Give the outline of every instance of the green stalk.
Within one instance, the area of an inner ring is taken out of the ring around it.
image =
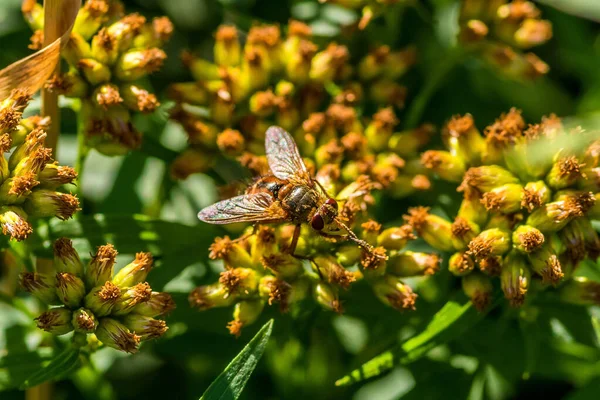
[[[444,59],[437,63],[431,74],[426,78],[426,82],[419,93],[413,100],[410,107],[407,112],[405,119],[405,127],[408,129],[416,128],[421,121],[422,116],[431,98],[436,92],[438,88],[443,81],[465,55],[462,49],[458,48],[453,48]]]

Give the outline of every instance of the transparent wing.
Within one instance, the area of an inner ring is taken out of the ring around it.
[[[287,215],[284,211],[273,202],[272,196],[268,193],[257,193],[238,196],[217,203],[205,208],[198,213],[198,218],[206,223],[217,224],[226,224],[238,222],[272,222],[285,219]]]
[[[310,179],[307,169],[300,155],[297,147],[291,136],[282,128],[276,126],[272,126],[266,131],[265,146],[266,154],[269,166],[273,174],[280,179],[291,179],[296,178],[308,180]]]

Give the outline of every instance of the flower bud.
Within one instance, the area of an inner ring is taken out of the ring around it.
[[[452,241],[452,224],[448,221],[438,216],[429,213],[429,208],[425,207],[414,207],[409,209],[409,215],[405,215],[404,218],[410,226],[411,225],[424,240],[433,247],[441,251],[452,251],[454,248]]]
[[[488,218],[488,213],[484,205],[481,203],[479,195],[476,193],[466,193],[461,203],[458,213],[458,217],[461,217],[478,225],[483,226],[486,222]]]
[[[0,102],[0,133],[6,133],[11,131],[16,128],[20,121],[24,110],[31,99],[31,95],[26,91],[22,89],[13,89],[11,92],[9,97]]]
[[[241,244],[240,242],[233,241],[227,236],[220,238],[216,238],[212,245],[209,248],[209,258],[213,260],[218,259],[223,259],[226,266],[231,267],[251,268],[255,266],[251,256]]]
[[[72,167],[66,166],[60,166],[56,163],[51,163],[46,165],[42,171],[38,174],[39,186],[41,188],[54,190],[62,185],[73,183],[77,177],[77,172]]]
[[[568,281],[565,285],[560,288],[559,295],[561,299],[567,303],[578,305],[596,305],[600,304],[600,283],[597,282],[585,277],[574,277]]]
[[[332,285],[336,285],[345,289],[349,288],[350,284],[356,280],[355,276],[350,272],[346,270],[340,265],[339,265],[334,257],[330,255],[323,255],[319,254],[314,258],[312,263],[320,277]]]
[[[576,157],[572,156],[568,157],[564,157],[557,160],[553,165],[545,180],[550,187],[555,190],[563,189],[573,185],[576,181],[582,177],[582,168],[583,166]]]
[[[236,296],[230,294],[225,286],[219,282],[210,285],[200,286],[194,289],[190,294],[188,298],[190,306],[197,308],[201,311],[216,307],[225,307],[229,306],[235,302]]]
[[[107,28],[103,28],[92,38],[91,47],[91,52],[94,59],[106,65],[111,66],[115,63],[119,55],[119,51],[118,47],[117,38],[109,33]]]
[[[308,83],[310,79],[311,63],[313,58],[317,52],[318,48],[314,43],[306,39],[297,40],[296,49],[288,49],[286,56],[284,59],[284,64],[286,71],[286,75],[289,80],[300,85]]]
[[[40,314],[35,320],[38,328],[57,336],[66,334],[73,330],[73,326],[71,322],[72,316],[72,312],[64,307],[59,307],[57,308],[53,308]]]
[[[111,72],[108,66],[90,58],[86,58],[80,60],[77,65],[78,69],[82,72],[86,79],[90,84],[94,86],[104,82],[109,82],[111,78]]]
[[[519,184],[505,184],[483,194],[482,201],[487,210],[510,214],[520,210],[523,196],[523,187]]]
[[[451,273],[456,276],[464,276],[474,270],[475,264],[472,258],[469,253],[463,252],[458,252],[453,254],[450,258],[448,268]]]
[[[341,246],[337,249],[337,260],[343,267],[347,268],[356,265],[360,261],[362,253],[362,249],[358,246],[357,247],[354,243],[350,244],[346,244]]]
[[[182,180],[195,173],[205,172],[211,167],[214,162],[214,158],[210,155],[189,147],[181,153],[172,163],[170,169],[171,175],[173,179]]]
[[[314,291],[313,295],[316,300],[324,309],[333,311],[339,314],[343,313],[343,309],[339,299],[338,290],[333,286],[321,281],[314,285]]]
[[[0,209],[0,224],[3,234],[11,237],[9,238],[19,241],[26,239],[32,232],[32,228],[25,218],[26,215],[24,211],[18,207],[12,206],[2,206]]]
[[[382,151],[386,148],[395,128],[399,121],[392,107],[388,107],[379,110],[378,112],[374,114],[372,120],[365,129],[365,137],[367,138],[368,146],[375,151]]]
[[[525,259],[520,255],[514,252],[510,252],[506,257],[503,264],[501,275],[501,285],[506,299],[509,300],[511,306],[515,307],[519,307],[524,303],[525,297],[529,287],[531,279],[531,272]]]
[[[568,224],[573,219],[584,215],[591,207],[594,203],[594,199],[591,195],[585,194],[570,194],[563,196],[560,200],[548,203],[533,211],[527,219],[526,224],[534,227],[543,232],[554,232],[558,231]]]
[[[247,297],[256,293],[258,286],[259,277],[254,269],[247,268],[234,268],[221,272],[219,279],[219,282],[226,288],[227,296],[232,295],[243,297]]]
[[[73,31],[79,34],[87,40],[96,32],[108,16],[110,8],[109,2],[102,0],[88,0],[83,4],[78,13],[73,27]]]
[[[548,284],[555,286],[563,279],[564,275],[560,262],[555,252],[549,244],[545,244],[539,249],[529,254],[528,254],[530,263],[533,271],[542,277],[542,282]]]
[[[134,81],[144,77],[160,69],[162,66],[167,56],[163,50],[156,48],[151,48],[149,49],[134,49],[127,52],[120,57],[115,66],[115,74],[118,79],[126,81]]]
[[[460,216],[455,219],[451,226],[452,240],[453,245],[456,250],[462,250],[466,249],[469,243],[480,233],[480,229],[478,225]]]
[[[511,243],[509,234],[506,232],[497,228],[491,228],[483,231],[470,242],[468,246],[470,255],[471,253],[475,259],[482,260],[491,256],[495,256],[502,255],[510,250]]]
[[[409,240],[413,240],[416,238],[413,232],[413,227],[409,224],[398,227],[394,227],[386,229],[380,233],[377,239],[377,245],[385,248],[388,250],[400,250],[405,247]]]
[[[226,155],[232,157],[241,155],[244,150],[245,146],[245,140],[242,134],[238,130],[230,129],[226,129],[217,136],[217,145],[220,151]]]
[[[412,290],[409,286],[405,284],[398,278],[391,275],[385,275],[372,284],[373,289],[376,295],[383,303],[401,311],[408,310],[415,310],[415,302],[418,296]]]
[[[269,270],[279,277],[286,279],[290,279],[298,277],[304,271],[301,260],[289,254],[280,252],[265,256],[262,257],[261,262],[264,268]],[[297,250],[300,249],[298,245]]]
[[[145,283],[139,283],[131,287],[122,290],[119,299],[115,303],[113,308],[111,314],[117,316],[127,315],[134,307],[149,300],[151,296],[152,290],[148,283],[144,282]]]
[[[525,186],[523,190],[523,197],[522,201],[521,206],[531,212],[536,209],[540,207],[551,200],[551,192],[550,190],[543,181],[538,181],[534,182],[528,182]]]
[[[460,182],[465,172],[466,168],[463,160],[447,151],[429,150],[422,154],[421,158],[421,162],[426,168],[431,170],[438,175],[441,179],[453,182]]]
[[[552,26],[549,21],[529,18],[523,22],[519,28],[514,34],[514,40],[517,46],[523,49],[527,49],[547,42],[552,36]]]
[[[121,288],[131,287],[146,280],[148,274],[152,268],[153,261],[152,254],[141,252],[136,254],[135,260],[118,271],[113,278],[112,282]]]
[[[108,318],[102,318],[96,330],[96,336],[103,344],[110,347],[124,352],[134,354],[132,353],[137,353],[141,338],[137,335],[129,330],[126,326],[114,319]]]
[[[142,341],[154,339],[158,338],[164,335],[168,329],[165,321],[161,320],[157,320],[151,317],[135,314],[128,314],[123,319],[124,325],[140,337]]]
[[[65,272],[58,272],[56,275],[56,283],[57,281],[56,289],[58,298],[69,308],[74,308],[80,305],[86,293],[83,281],[75,275]]]
[[[240,337],[242,327],[249,325],[256,321],[260,315],[264,307],[264,302],[261,300],[247,300],[236,303],[233,315],[234,319],[228,323],[227,327],[229,330],[230,334]]]
[[[155,317],[167,314],[176,308],[176,304],[170,294],[163,292],[152,292],[149,299],[146,301],[138,304],[133,307],[131,311],[133,313],[149,317]]]
[[[544,244],[545,238],[543,234],[537,229],[533,227],[526,225],[521,225],[512,233],[512,239],[513,247],[518,250],[525,253],[530,253],[537,250]]]
[[[77,67],[80,61],[84,59],[93,59],[91,48],[89,43],[80,35],[72,31],[69,41],[65,44],[63,50],[62,48],[61,54],[65,59],[69,65]]]
[[[130,110],[145,113],[151,113],[155,111],[160,104],[155,95],[150,93],[139,85],[131,83],[120,86],[120,92],[122,95],[124,103]]]
[[[105,110],[109,108],[117,105],[123,102],[123,100],[120,94],[117,86],[113,84],[108,83],[101,85],[96,89],[92,95],[92,99],[94,100],[96,105]]]
[[[38,273],[24,272],[19,275],[20,285],[23,289],[36,297],[46,304],[56,304],[58,299],[55,291],[56,281],[55,277],[56,276]]]
[[[130,48],[136,35],[138,35],[146,21],[145,17],[135,13],[125,16],[107,27],[107,34],[115,39],[115,47],[120,51],[124,51]]]
[[[328,47],[314,56],[311,63],[310,78],[318,82],[325,82],[334,80],[346,64],[349,57],[348,49],[344,46],[339,45],[335,43],[330,43]]]
[[[66,272],[79,277],[83,277],[83,265],[76,250],[74,248],[71,240],[63,237],[56,240],[53,246],[54,252],[54,263],[56,272]]]
[[[101,286],[95,287],[85,296],[84,303],[85,307],[91,310],[96,316],[101,317],[109,315],[112,311],[115,305],[121,296],[121,290],[118,286],[108,280]]]
[[[55,216],[62,220],[66,220],[72,217],[76,211],[80,210],[79,205],[79,201],[77,197],[71,194],[67,194],[51,190],[40,189],[34,190],[24,203],[24,209],[30,216],[40,218],[51,217]]]
[[[292,286],[283,280],[282,280],[270,275],[265,275],[260,279],[259,288],[260,297],[268,299],[268,305],[273,305],[273,303],[279,303],[281,312],[287,312],[289,307],[292,288]]]
[[[405,252],[391,255],[387,263],[387,273],[400,277],[408,277],[426,275],[434,275],[439,269],[441,261],[438,255],[418,252],[407,251]]]
[[[72,319],[72,324],[76,332],[87,333],[95,332],[98,322],[95,316],[91,311],[84,308],[79,308],[73,312]]]
[[[217,64],[221,66],[231,66],[231,67],[239,65],[241,61],[241,47],[238,38],[237,30],[234,26],[224,25],[220,25],[215,35],[214,55],[214,59]]]
[[[479,312],[483,312],[490,304],[492,296],[493,287],[489,277],[481,273],[474,272],[462,277],[462,288],[464,293],[468,296],[475,307]]]
[[[117,252],[111,244],[107,244],[99,247],[89,263],[85,275],[86,286],[90,288],[101,286],[112,279],[113,270],[116,260]]]
[[[511,172],[499,166],[493,165],[485,165],[483,166],[470,168],[465,174],[462,182],[458,189],[460,191],[476,190],[480,192],[488,192],[495,188],[506,184],[517,183],[519,182],[518,178],[514,176]]]

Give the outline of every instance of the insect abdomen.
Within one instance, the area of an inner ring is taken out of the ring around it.
[[[288,210],[295,220],[301,222],[305,221],[312,210],[317,206],[316,202],[317,202],[314,191],[305,185],[293,186],[287,185],[280,190],[280,199],[284,207]]]

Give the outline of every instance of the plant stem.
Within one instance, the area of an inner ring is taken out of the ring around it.
[[[435,93],[437,89],[444,79],[448,74],[464,56],[464,52],[458,48],[453,48],[447,55],[444,60],[440,61],[427,78],[425,84],[413,101],[405,117],[405,128],[410,129],[415,128],[421,121],[422,116],[431,98]]]
[[[85,142],[85,135],[84,130],[85,122],[83,119],[81,111],[81,102],[74,104],[73,110],[77,113],[77,141],[78,145],[77,150],[77,157],[75,163],[75,169],[78,175],[77,184],[77,193],[83,209],[84,206],[83,201],[83,174],[85,165],[85,161],[89,153],[89,149]]]

